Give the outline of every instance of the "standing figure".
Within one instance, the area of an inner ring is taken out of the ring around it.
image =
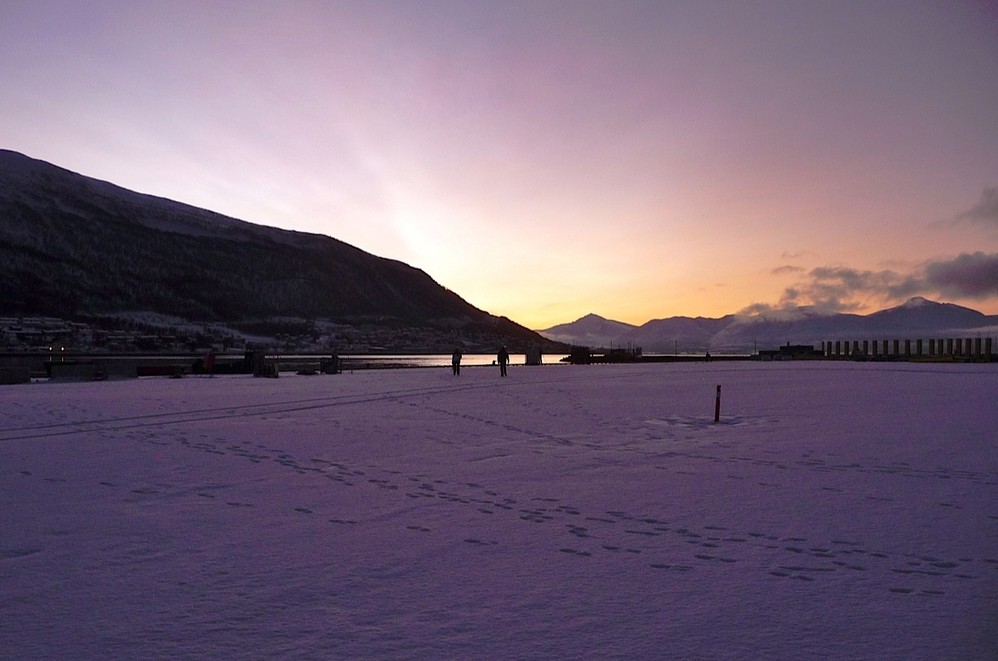
[[[460,348],[455,348],[452,357],[452,369],[454,375],[460,375],[460,366],[462,355]]]
[[[497,355],[497,359],[499,364],[501,377],[507,376],[507,365],[509,361],[509,354],[505,346],[501,346]]]

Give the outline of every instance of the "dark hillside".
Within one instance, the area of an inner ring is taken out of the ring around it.
[[[200,322],[216,322],[234,325],[284,317],[327,320],[347,324],[377,324],[395,328],[437,326],[479,334],[496,334],[525,342],[545,342],[529,330],[477,309],[418,270],[398,261],[377,257],[330,237],[263,227],[165,199],[139,194],[7,150],[0,153],[0,314],[70,318],[135,311],[150,311]]]

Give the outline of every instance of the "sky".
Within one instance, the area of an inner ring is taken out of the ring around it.
[[[0,0],[0,146],[143,193],[166,197],[260,224],[332,236],[370,252],[414,265],[479,308],[539,330],[592,313],[634,324],[672,316],[718,316],[810,305],[821,311],[873,312],[917,295],[998,313],[998,5],[989,1],[737,2],[442,1],[402,2],[122,1]]]

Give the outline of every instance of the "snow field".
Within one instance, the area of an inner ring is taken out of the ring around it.
[[[0,389],[0,654],[3,658],[605,658],[993,658],[998,648],[998,461],[994,432],[998,371],[991,365],[709,363],[705,364],[514,368],[506,380],[493,368],[393,370],[271,380],[234,377],[31,384]],[[722,385],[721,421],[713,424],[715,385]]]

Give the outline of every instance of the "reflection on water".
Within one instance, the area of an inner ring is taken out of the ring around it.
[[[341,369],[346,370],[354,369],[408,367],[449,367],[451,363],[451,355],[340,355]],[[461,363],[462,367],[492,365],[496,360],[496,354],[464,354]],[[561,359],[567,356],[563,354],[543,355],[542,360],[543,364],[560,364]],[[526,354],[510,354],[510,365],[523,365],[526,361]]]

